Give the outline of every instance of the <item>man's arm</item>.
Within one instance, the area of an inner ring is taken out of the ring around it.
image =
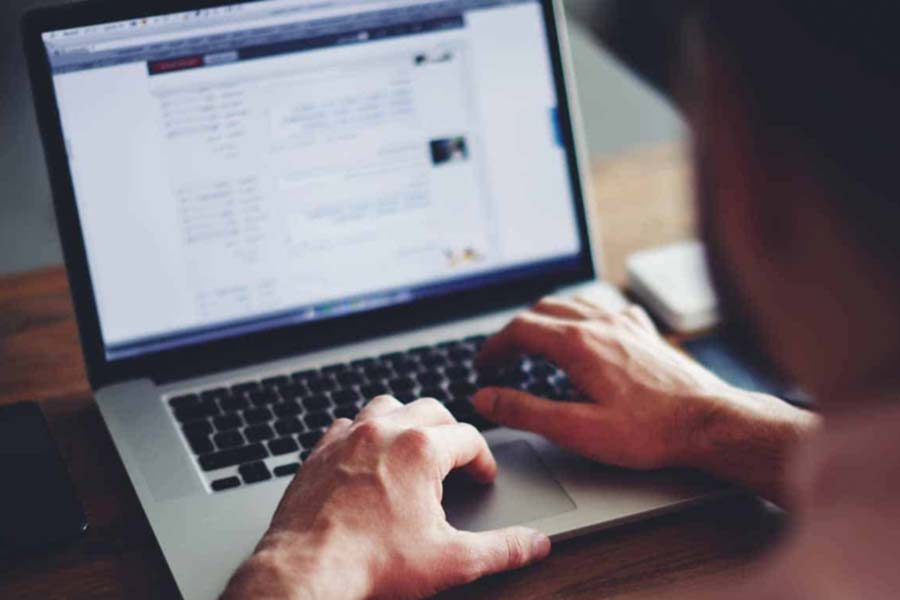
[[[616,315],[586,301],[547,299],[525,312],[487,343],[479,359],[480,368],[493,369],[524,354],[543,356],[561,366],[583,397],[580,402],[553,402],[513,390],[493,388],[480,391],[473,401],[480,414],[502,425],[536,432],[575,452],[604,463],[639,469],[674,467],[696,468],[750,489],[782,505],[788,501],[783,479],[787,455],[817,425],[819,418],[770,396],[742,391],[726,383],[668,344],[658,333],[648,316],[637,306]]]

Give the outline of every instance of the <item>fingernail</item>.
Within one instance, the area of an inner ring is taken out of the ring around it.
[[[551,548],[551,543],[549,537],[535,530],[532,535],[532,556],[533,560],[540,560],[549,555]]]
[[[482,390],[473,397],[472,402],[473,405],[478,412],[484,416],[489,416],[493,414],[497,396],[496,392],[489,390]]]

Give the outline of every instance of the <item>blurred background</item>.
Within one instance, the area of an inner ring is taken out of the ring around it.
[[[585,128],[593,161],[602,160],[646,146],[677,140],[684,135],[683,124],[666,98],[668,63],[672,56],[669,24],[672,18],[672,0],[565,0],[568,9],[592,8],[597,16],[592,33],[575,21],[570,23],[575,67]],[[62,261],[41,145],[35,121],[18,28],[20,15],[29,8],[64,3],[59,0],[3,0],[0,4],[0,139],[0,275],[58,264]]]

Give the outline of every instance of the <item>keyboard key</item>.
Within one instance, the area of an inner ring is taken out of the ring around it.
[[[347,371],[351,369],[350,365],[341,363],[342,364],[338,364],[326,366],[320,369],[323,374],[328,375],[336,375]]]
[[[525,391],[540,398],[553,399],[559,395],[555,387],[544,381],[537,381],[529,384],[525,386]]]
[[[456,419],[462,422],[469,422],[476,414],[474,409],[468,401],[456,400],[445,403],[447,408]]]
[[[406,377],[399,377],[401,378],[396,378],[389,381],[389,388],[396,393],[409,392],[413,390],[416,385],[413,379]]]
[[[299,403],[295,401],[287,401],[273,406],[272,409],[277,417],[282,418],[296,416],[302,413],[303,410]]]
[[[186,438],[194,454],[199,455],[207,454],[216,450],[208,435],[204,434],[187,435]]]
[[[280,400],[278,396],[272,389],[265,389],[263,390],[256,391],[249,393],[249,398],[252,404],[256,406],[264,406],[274,404]]]
[[[259,390],[260,386],[259,382],[251,381],[240,383],[231,387],[231,391],[236,394],[240,395],[247,394],[251,392]]]
[[[460,363],[470,361],[474,359],[476,355],[475,351],[467,347],[463,346],[448,351],[448,358],[454,363]]]
[[[182,429],[186,437],[193,436],[191,435],[207,436],[213,434],[213,427],[207,420],[203,420],[187,423]]]
[[[475,336],[471,336],[464,339],[463,341],[472,345],[476,346],[480,346],[484,344],[487,340],[489,336],[483,335],[477,335]]]
[[[547,379],[554,376],[558,373],[558,369],[554,366],[544,361],[536,361],[531,364],[530,373],[535,379]]]
[[[299,419],[295,418],[290,419],[284,419],[275,422],[275,429],[279,435],[284,436],[299,433],[305,430]]]
[[[409,355],[418,356],[431,353],[433,352],[433,348],[430,346],[419,346],[408,350],[407,353]]]
[[[300,464],[298,463],[290,463],[288,464],[282,465],[275,468],[273,472],[276,477],[280,477],[291,476],[295,474],[299,470]]]
[[[300,458],[302,462],[306,462],[309,458],[311,455],[312,451],[310,450],[305,450],[301,452],[300,457]]]
[[[411,360],[403,360],[393,363],[393,370],[399,375],[408,375],[416,373],[422,369],[421,364],[417,361],[409,359]]]
[[[343,418],[347,419],[354,420],[361,410],[356,405],[348,405],[346,406],[342,406],[338,408],[334,411],[335,418]]]
[[[462,346],[463,342],[458,340],[454,340],[452,341],[447,341],[436,344],[436,348],[443,350],[448,350]]]
[[[442,402],[446,402],[449,398],[449,394],[443,389],[439,387],[427,387],[422,389],[421,397],[426,398],[433,398],[438,400]]]
[[[378,361],[374,358],[365,358],[361,359],[355,360],[350,363],[351,367],[362,369],[376,365]]]
[[[241,482],[239,478],[235,476],[214,481],[211,485],[212,490],[217,492],[235,488],[240,486]]]
[[[298,400],[303,397],[309,395],[309,390],[303,384],[294,384],[281,387],[279,391],[280,395],[285,401]]]
[[[240,428],[243,424],[242,420],[238,414],[230,414],[224,416],[218,417],[213,420],[216,430],[220,432],[231,431]]]
[[[253,443],[271,439],[275,437],[275,434],[270,426],[266,424],[267,425],[260,425],[249,427],[244,430],[244,434],[249,442]]]
[[[466,382],[455,382],[448,385],[448,390],[452,396],[457,399],[469,398],[477,392],[477,388],[473,384]]]
[[[222,450],[239,447],[245,444],[244,438],[240,432],[236,431],[225,432],[216,434],[213,439],[215,442],[217,447]]]
[[[408,404],[413,402],[419,399],[418,395],[412,392],[398,392],[393,395],[397,400],[404,404]]]
[[[292,378],[297,382],[304,382],[308,380],[319,376],[319,372],[318,369],[311,369],[293,373]]]
[[[416,378],[423,387],[432,387],[439,386],[444,383],[445,379],[443,375],[439,372],[433,371],[429,371],[417,374]]]
[[[326,410],[331,407],[331,403],[327,395],[321,394],[315,394],[304,399],[302,403],[304,408],[308,411],[313,412]]]
[[[348,386],[359,385],[365,383],[363,376],[358,371],[347,371],[338,374],[337,377],[339,383],[343,386]]]
[[[176,409],[193,406],[199,403],[200,397],[196,394],[185,394],[170,399],[169,404],[171,408]]]
[[[217,389],[208,390],[201,393],[201,399],[206,400],[213,400],[220,401],[229,395],[229,391],[224,388],[215,388]]]
[[[380,360],[389,363],[393,363],[397,361],[404,360],[408,357],[404,352],[394,352],[390,353],[384,354],[379,357]]]
[[[249,409],[243,412],[244,419],[247,423],[252,425],[256,424],[265,423],[273,419],[272,414],[268,408],[262,407],[261,408]]]
[[[320,430],[314,430],[316,431],[311,431],[298,435],[298,442],[302,448],[309,449],[313,449],[322,437],[324,435],[324,431]]]
[[[295,440],[291,436],[270,441],[267,445],[272,456],[278,456],[295,452],[299,449],[299,447]]]
[[[332,423],[333,419],[328,413],[323,411],[324,412],[316,412],[307,414],[304,418],[304,421],[308,429],[312,430],[324,428],[328,426]]]
[[[363,400],[362,395],[354,389],[345,389],[334,392],[331,397],[334,403],[339,406],[346,406]]]
[[[318,393],[331,391],[338,387],[334,379],[329,376],[323,376],[309,379],[306,383],[311,392]]]
[[[292,380],[286,376],[281,375],[266,378],[262,380],[263,387],[268,388],[280,388],[291,384]]]
[[[249,400],[245,397],[241,395],[233,395],[225,398],[220,401],[220,405],[223,411],[227,413],[237,412],[245,409],[249,407]]]
[[[217,405],[214,401],[199,401],[197,405],[184,406],[174,409],[174,414],[177,420],[181,422],[185,422],[203,419],[207,417],[217,416],[220,412]]]
[[[201,456],[198,461],[203,471],[211,471],[238,465],[243,463],[261,460],[267,457],[268,453],[265,447],[261,444],[254,444],[243,447],[221,451]]]
[[[446,357],[442,354],[438,353],[431,353],[420,356],[420,361],[423,365],[431,369],[447,366],[448,362]]]
[[[394,376],[393,371],[385,366],[380,365],[369,368],[365,370],[365,375],[368,380],[375,381],[385,380]]]
[[[445,370],[446,377],[452,381],[460,381],[467,382],[473,374],[471,370],[464,367],[450,367]]]
[[[386,394],[390,391],[386,385],[378,383],[373,384],[368,384],[361,387],[360,391],[365,400],[371,400],[378,396]]]
[[[268,480],[272,478],[272,476],[269,470],[263,462],[257,462],[253,463],[241,465],[238,470],[245,483],[250,484]]]

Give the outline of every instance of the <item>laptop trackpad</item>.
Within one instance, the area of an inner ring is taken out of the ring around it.
[[[506,527],[550,517],[574,510],[576,505],[557,482],[531,445],[525,441],[517,441],[491,448],[500,468],[494,484],[486,486],[475,483],[462,472],[453,473],[445,482],[443,503],[449,523],[457,529],[476,532]]]

